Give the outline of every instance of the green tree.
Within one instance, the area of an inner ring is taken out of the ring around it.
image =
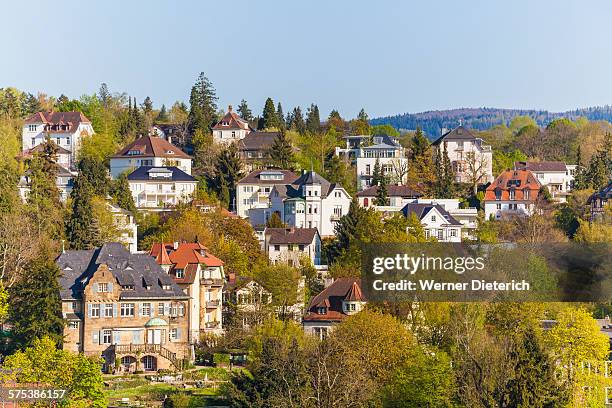
[[[385,177],[383,177],[379,184],[379,189],[378,187],[375,203],[378,206],[385,206],[389,204],[388,201],[387,183],[386,182]]]
[[[284,131],[282,131],[276,139],[270,149],[270,157],[275,165],[283,169],[289,169],[293,168],[294,158],[293,152],[293,148]]]
[[[434,153],[434,160],[433,164],[435,172],[435,178],[433,191],[435,198],[453,198],[455,189],[454,180],[454,174],[445,143],[442,149],[436,149]]]
[[[194,132],[199,129],[208,134],[210,128],[217,118],[216,114],[217,110],[217,98],[215,89],[209,79],[201,72],[191,90],[190,99],[190,105],[189,120],[190,130]]]
[[[128,174],[122,173],[118,178],[111,183],[110,194],[114,201],[119,207],[129,211],[135,214],[136,212],[136,208],[131,191],[130,190],[127,175]]]
[[[243,99],[242,99],[240,104],[237,110],[241,118],[249,122],[253,120],[253,117],[252,112],[248,106],[247,101]]]
[[[168,121],[169,119],[168,113],[165,104],[162,104],[162,105],[158,114],[155,119],[155,122],[159,123],[163,123]]]
[[[96,195],[107,196],[109,189],[109,182],[107,169],[103,162],[94,159],[90,157],[84,157],[79,161],[78,166],[79,172],[92,189],[92,193]]]
[[[100,237],[98,224],[93,214],[92,202],[93,194],[93,189],[83,173],[80,173],[74,180],[73,188],[71,193],[72,203],[72,209],[70,217],[67,224],[67,237],[71,248],[76,249],[92,249],[102,244]]]
[[[286,129],[286,122],[283,111],[282,106],[280,102],[278,102],[276,110],[278,126],[281,129]]]
[[[41,248],[40,253],[26,268],[27,279],[21,279],[11,290],[10,320],[13,326],[12,332],[14,347],[21,349],[31,346],[35,340],[44,336],[49,336],[58,347],[62,344],[64,323],[61,310],[61,305],[59,279],[61,273],[48,248]]]
[[[383,181],[384,177],[382,169],[378,158],[377,158],[375,162],[372,174],[371,183],[372,186],[376,186],[380,185]]]
[[[264,106],[262,118],[260,126],[260,129],[268,129],[279,128],[279,123],[273,100],[271,98],[267,98]]]
[[[215,182],[214,184],[220,197],[223,201],[224,198],[229,200],[225,203],[229,206],[234,206],[236,184],[243,176],[242,167],[242,163],[235,144],[232,144],[224,149],[217,157]]]
[[[397,137],[396,138],[400,136],[400,132],[392,126],[388,124],[384,124],[386,125],[377,125],[372,127],[371,130],[371,134],[375,136],[381,136],[385,135],[393,137]]]
[[[316,134],[320,132],[321,128],[321,124],[319,110],[317,104],[311,104],[307,111],[307,115],[305,124],[306,126],[306,130],[312,134]]]
[[[306,124],[302,112],[301,108],[299,106],[294,108],[290,119],[287,124],[288,128],[296,131],[300,134],[304,134],[306,131]]]

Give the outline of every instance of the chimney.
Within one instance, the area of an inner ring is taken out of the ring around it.
[[[236,280],[236,276],[234,272],[230,272],[228,276],[228,283],[231,284],[235,284]]]
[[[178,241],[174,241],[173,244],[173,249],[176,250],[177,250],[179,246],[179,242]]]
[[[230,105],[228,105],[228,112],[232,112],[233,111],[233,107],[230,103]]]

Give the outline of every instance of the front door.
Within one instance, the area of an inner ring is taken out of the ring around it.
[[[147,336],[148,344],[161,344],[161,338],[162,330],[160,329],[149,329],[147,332]]]

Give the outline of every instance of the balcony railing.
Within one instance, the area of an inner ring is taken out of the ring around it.
[[[205,324],[205,328],[215,328],[219,327],[220,323],[219,321],[214,321],[210,322],[206,322]]]
[[[223,279],[213,278],[206,278],[208,279],[203,279],[201,282],[201,284],[205,285],[216,286],[223,286]]]
[[[220,303],[220,300],[212,300],[206,302],[206,308],[213,309],[219,307]]]
[[[176,353],[172,352],[160,344],[133,344],[122,344],[114,345],[113,347],[115,354],[127,354],[150,353],[154,353],[159,355],[174,363],[177,361],[176,357]]]

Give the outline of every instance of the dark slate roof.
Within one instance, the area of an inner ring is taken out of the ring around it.
[[[121,299],[140,298],[185,298],[186,296],[176,283],[163,270],[155,261],[153,257],[147,254],[131,254],[121,243],[106,243],[102,247],[91,250],[73,250],[65,251],[55,260],[62,272],[60,280],[62,299],[80,299],[85,285],[101,264],[106,264],[117,280],[120,285],[134,285],[134,290],[121,291]],[[145,289],[145,281],[152,285],[150,290]],[[162,285],[170,285],[170,290],[163,290]]]
[[[270,148],[273,144],[275,140],[280,134],[279,132],[263,132],[255,131],[248,134],[240,141],[238,146],[240,150],[266,150]]]
[[[431,144],[438,145],[444,140],[473,140],[477,138],[472,134],[470,130],[462,126],[459,126],[447,132],[440,137]]]
[[[302,187],[305,185],[310,185],[319,184],[321,187],[321,198],[326,198],[332,190],[333,191],[337,186],[342,187],[334,183],[331,183],[314,171],[306,171],[298,178],[290,184],[283,185],[279,184],[274,187],[281,197],[288,198],[303,198]]]
[[[163,167],[145,166],[141,166],[128,175],[128,180],[132,180],[137,181],[141,180],[144,181],[195,181],[195,178],[181,170],[176,167]],[[161,172],[171,172],[172,176],[169,178],[151,178],[149,175],[149,171],[154,169]]]
[[[401,144],[394,138],[387,135],[376,135],[371,137],[374,143],[372,145],[363,147],[363,149],[378,149],[401,148]]]
[[[392,184],[387,186],[387,195],[390,197],[402,197],[413,198],[420,197],[423,195],[407,186],[403,185]],[[378,193],[379,186],[378,185],[372,186],[364,190],[357,193],[357,197],[376,197]]]
[[[542,171],[544,172],[548,171],[557,172],[565,172],[567,169],[565,162],[555,161],[531,162],[520,161],[514,162],[515,169],[520,170],[528,170],[534,172]]]
[[[318,233],[317,228],[266,228],[265,234],[270,236],[268,243],[273,244],[303,244],[307,245],[312,243],[315,237]]]
[[[273,169],[269,169],[267,170],[257,170],[250,173],[242,179],[237,182],[240,184],[246,184],[250,183],[255,184],[288,184],[294,182],[298,177],[296,174],[289,170]],[[271,180],[261,179],[260,175],[263,173],[280,173],[284,176],[282,180]]]
[[[611,199],[612,197],[612,181],[610,181],[606,187],[595,193],[590,196],[587,201],[588,204],[591,204],[592,201],[596,199],[600,199],[606,201]]]
[[[425,216],[432,208],[436,208],[442,215],[447,220],[448,224],[452,225],[461,226],[462,224],[449,214],[443,207],[438,204],[409,203],[401,209],[405,217],[408,217],[410,213],[415,213],[421,221]]]

